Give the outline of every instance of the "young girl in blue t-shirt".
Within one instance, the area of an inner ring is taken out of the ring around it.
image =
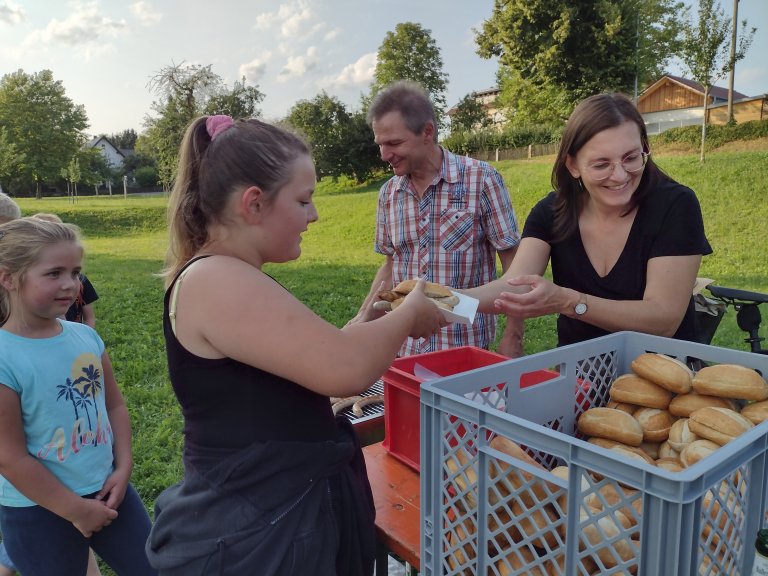
[[[74,226],[24,217],[0,226],[0,351],[0,482],[0,528],[5,536],[5,545],[19,572],[27,576],[81,576],[86,570],[90,546],[119,575],[157,574],[147,563],[144,547],[151,525],[145,506],[129,482],[132,469],[131,436],[129,416],[101,338],[89,326],[60,320],[77,295],[83,252]]]

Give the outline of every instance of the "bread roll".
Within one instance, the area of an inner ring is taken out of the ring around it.
[[[448,297],[453,295],[451,289],[438,283],[426,281],[424,292],[426,296],[431,298]],[[419,280],[420,279],[408,279],[399,283],[393,290],[401,294],[409,294],[416,286]]]
[[[659,450],[661,442],[648,442],[644,441],[639,447],[642,451],[653,459],[659,458]]]
[[[630,415],[618,409],[600,407],[587,410],[580,416],[577,425],[580,432],[587,436],[593,436],[610,439],[632,446],[639,446],[643,440],[643,432],[639,423]]]
[[[628,445],[610,439],[595,437],[591,437],[587,441],[592,444],[611,451],[615,447],[620,447],[620,452],[627,451],[633,452],[638,456],[647,461],[647,457],[651,456],[643,449],[643,444],[636,447]],[[655,458],[651,458],[651,460],[655,460]]]
[[[693,373],[688,366],[676,359],[666,355],[655,353],[644,353],[632,360],[631,367],[636,374],[676,394],[685,394],[691,390]]]
[[[608,449],[612,448],[615,445],[620,443],[616,441],[605,438],[595,437],[591,437],[586,440],[590,443],[603,448]]]
[[[628,524],[622,520],[622,524],[626,529],[633,525],[637,524],[638,518],[642,517],[642,496],[638,496],[638,491],[621,485],[618,490],[615,485],[610,483],[607,483],[599,488],[597,492],[592,492],[584,499],[584,503],[588,506],[601,511],[604,507],[603,501],[609,508],[613,508],[623,503],[630,501],[630,506],[624,506],[619,509],[626,520]]]
[[[471,459],[463,448],[458,448],[454,455],[446,458],[446,467],[451,475],[456,475],[449,483],[455,491],[457,495],[462,495],[467,504],[470,509],[477,509],[477,477],[474,466],[471,463]],[[463,502],[460,507],[462,512],[466,512],[463,508]],[[457,499],[458,503],[462,499]]]
[[[605,407],[618,409],[628,413],[629,414],[633,414],[635,410],[637,410],[638,406],[622,402],[618,402],[614,400],[609,400]]]
[[[440,284],[432,282],[425,282],[424,295],[433,301],[436,305],[447,310],[452,310],[459,302],[459,297],[454,294],[450,288]],[[409,279],[401,282],[391,290],[380,291],[377,296],[383,301],[390,302],[390,309],[394,310],[402,303],[403,297],[412,292],[420,279]]]
[[[745,400],[761,401],[768,399],[768,384],[755,370],[734,364],[720,364],[703,368],[697,372],[693,380],[693,387],[696,392],[715,396]]]
[[[670,444],[668,440],[661,443],[659,449],[659,458],[672,458],[679,459],[679,451],[674,450]]]
[[[754,402],[745,406],[742,409],[740,413],[756,425],[759,424],[768,419],[768,400],[758,402]]]
[[[673,472],[678,472],[684,470],[684,467],[678,458],[668,458],[660,458],[656,460],[656,467],[664,469]]]
[[[655,408],[640,407],[632,416],[640,423],[643,430],[643,437],[645,442],[662,442],[667,440],[671,427],[676,419],[666,410]]]
[[[468,537],[462,524],[458,524],[453,531],[448,532],[448,541],[450,547],[458,547],[452,554],[448,553],[448,561],[449,565],[453,571],[460,570],[459,574],[463,576],[472,576],[474,564],[472,561],[476,558],[476,554],[472,538]]]
[[[641,449],[623,445],[618,443],[611,447],[610,450],[618,453],[630,459],[646,463],[651,465],[655,465],[655,461],[643,451]]]
[[[702,439],[691,442],[680,454],[680,460],[684,467],[690,467],[699,461],[712,453],[720,447],[719,445],[709,440],[703,439]]]
[[[531,543],[537,547],[553,549],[559,545],[557,529],[562,522],[553,505],[549,504],[536,508],[530,508],[523,506],[517,499],[513,498],[507,503],[514,519],[514,525],[520,533],[518,538],[514,538],[516,542],[525,539],[530,539]]]
[[[610,398],[617,402],[626,403],[641,406],[664,409],[667,408],[672,398],[672,393],[658,385],[648,380],[633,374],[625,374],[620,376],[613,382],[609,391]]]
[[[668,437],[669,444],[675,451],[680,452],[689,444],[694,441],[700,438],[690,430],[688,418],[682,418],[673,423]]]
[[[555,557],[554,561],[550,560],[544,560],[544,566],[547,576],[561,576],[565,574],[565,555],[562,553]],[[576,574],[580,575],[587,574],[592,575],[598,568],[594,561],[594,559],[589,556],[585,556],[578,562]]]
[[[560,496],[557,497],[557,504],[559,507],[559,514],[562,518],[567,514],[568,506],[568,495],[567,490],[563,490]],[[558,466],[551,470],[552,474],[568,483],[569,477],[569,468],[566,466]],[[589,490],[591,485],[589,481],[584,477],[580,477],[581,491],[585,492]],[[566,526],[564,522],[558,526],[558,532],[563,540],[565,539],[566,533]]]
[[[532,507],[548,497],[549,493],[557,491],[558,487],[550,484],[520,468],[513,467],[501,460],[494,460],[495,465],[491,464],[491,478],[495,480],[495,487],[502,496],[506,497],[515,492],[527,507]],[[527,453],[517,444],[502,436],[497,435],[489,442],[489,446],[526,463],[544,472],[547,470]]]
[[[580,525],[581,529],[580,536],[580,549],[585,548],[584,543],[588,543],[592,547],[597,548],[596,554],[605,568],[614,568],[618,563],[616,555],[624,562],[631,562],[635,557],[635,550],[628,537],[619,539],[612,543],[606,545],[606,540],[610,540],[620,536],[622,532],[615,520],[609,516],[598,517],[602,512],[594,508],[581,506],[580,511]]]
[[[726,408],[716,407],[703,407],[691,413],[688,424],[691,431],[702,438],[710,440],[720,445],[724,445],[755,426],[752,422],[737,412]]]
[[[504,559],[501,559],[496,562],[496,569],[500,576],[506,576],[523,568],[527,568],[526,572],[522,573],[528,576],[548,576],[538,565],[538,560],[527,546],[523,545],[515,549],[509,551]]]
[[[696,409],[708,406],[717,406],[736,410],[736,404],[732,399],[708,395],[700,394],[692,391],[691,393],[678,395],[672,398],[668,408],[669,412],[674,416],[686,418]]]

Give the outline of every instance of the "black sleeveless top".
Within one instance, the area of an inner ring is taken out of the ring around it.
[[[291,381],[260,369],[228,358],[208,359],[194,355],[183,347],[173,332],[169,315],[170,297],[178,275],[165,293],[163,322],[170,380],[184,418],[185,456],[193,457],[198,454],[209,458],[218,453],[222,456],[249,446],[255,442],[279,441],[317,441],[336,440],[338,431],[328,397],[316,393]],[[182,271],[194,262],[197,258],[187,263]],[[217,285],[211,280],[212,289]],[[221,295],[225,297],[226,287]]]

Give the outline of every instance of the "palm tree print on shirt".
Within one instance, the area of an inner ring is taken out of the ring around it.
[[[100,369],[92,364],[90,364],[86,367],[82,367],[83,376],[78,377],[74,380],[67,378],[65,384],[61,384],[57,385],[58,392],[57,400],[64,398],[64,400],[72,403],[76,421],[80,416],[78,408],[83,410],[87,418],[89,431],[93,432],[93,423],[89,407],[93,407],[95,419],[98,423],[98,407],[96,401],[96,397],[102,393],[102,386]],[[98,435],[94,434],[92,443],[96,445]]]

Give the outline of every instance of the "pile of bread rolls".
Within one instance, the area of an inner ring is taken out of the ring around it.
[[[688,467],[768,418],[768,384],[756,371],[733,364],[712,365],[693,373],[686,365],[669,356],[649,353],[638,356],[632,363],[632,373],[620,376],[611,384],[609,405],[586,410],[579,419],[577,429],[592,443],[646,463],[674,471]],[[446,461],[451,499],[448,544],[454,552],[447,557],[450,567],[462,574],[471,575],[477,553],[477,522],[486,522],[486,530],[497,534],[488,544],[487,556],[494,562],[496,573],[504,575],[524,567],[531,576],[562,574],[565,555],[553,556],[547,552],[559,549],[565,540],[567,497],[558,486],[500,460],[491,459],[488,504],[492,512],[484,519],[477,517],[477,485],[476,464],[461,447]],[[579,547],[583,551],[588,543],[592,552],[580,558],[579,574],[599,574],[622,563],[629,565],[629,573],[637,573],[636,551],[640,550],[638,521],[642,518],[642,493],[617,482],[603,482],[595,475],[582,479],[582,492],[589,493],[579,507]],[[701,508],[705,518],[701,541],[705,561],[711,562],[710,553],[723,562],[724,547],[718,547],[719,535],[733,529],[729,516],[744,514],[738,508],[737,490],[743,495],[744,483],[728,479],[705,494]],[[488,445],[538,469],[547,470],[523,449],[502,436],[495,436]],[[568,467],[559,466],[550,473],[568,480]]]
[[[678,471],[694,464],[714,451],[768,418],[768,383],[754,370],[735,364],[721,364],[705,367],[694,374],[689,367],[676,359],[662,354],[644,353],[631,362],[632,372],[617,377],[609,389],[610,400],[606,407],[593,408],[584,412],[578,420],[578,430],[593,443],[669,470]]]

